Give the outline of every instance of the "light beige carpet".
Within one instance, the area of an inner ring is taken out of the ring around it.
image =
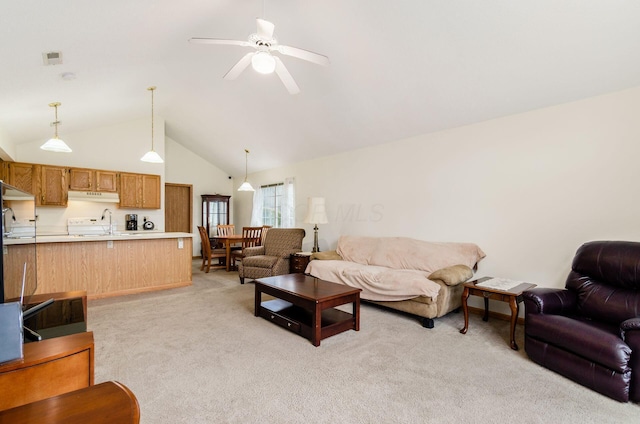
[[[109,380],[121,381],[136,394],[141,408],[141,422],[146,424],[177,423],[585,423],[640,423],[640,405],[619,403],[582,387],[533,363],[525,355],[521,326],[517,330],[517,340],[522,349],[516,353],[508,347],[508,322],[495,320],[484,323],[479,316],[471,315],[469,332],[465,335],[458,333],[463,324],[463,314],[452,314],[437,320],[434,330],[422,328],[416,319],[364,304],[361,310],[361,332],[349,331],[324,340],[318,349],[305,339],[253,315],[254,284],[240,285],[236,273],[213,271],[208,274],[200,273],[194,261],[194,286],[184,288],[89,302],[89,329],[93,331],[96,343],[95,374],[96,383]]]

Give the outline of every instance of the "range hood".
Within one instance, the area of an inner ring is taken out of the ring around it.
[[[108,203],[119,203],[120,199],[118,193],[108,192],[96,192],[74,191],[68,191],[68,200],[97,202]]]

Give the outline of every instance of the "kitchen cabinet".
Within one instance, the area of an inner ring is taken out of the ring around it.
[[[10,162],[6,164],[6,182],[11,185],[26,192],[36,195],[38,194],[37,185],[37,176],[34,169],[36,165],[27,163]]]
[[[109,192],[117,192],[117,172],[113,171],[104,171],[91,169],[77,168],[71,168],[69,171],[69,190],[86,191]]]
[[[127,208],[160,209],[160,197],[161,183],[159,175],[126,173],[120,173],[120,208]]]
[[[66,182],[67,170],[65,167],[52,166],[46,165],[36,165],[40,172],[40,200],[39,205],[46,206],[66,206],[68,198],[68,186]]]
[[[36,196],[36,205],[41,206],[67,206],[68,191],[66,181],[66,177],[67,171],[65,167],[14,162],[7,163],[6,171],[7,183]]]

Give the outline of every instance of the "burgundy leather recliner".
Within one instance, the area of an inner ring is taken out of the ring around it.
[[[525,308],[525,351],[533,361],[589,388],[619,401],[640,401],[640,243],[621,241],[594,241],[582,245],[577,251],[564,289],[536,288],[523,293]]]

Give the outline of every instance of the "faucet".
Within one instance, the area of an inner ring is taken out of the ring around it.
[[[112,215],[112,211],[109,208],[105,208],[103,212],[101,218],[101,220],[104,220],[107,212],[109,213],[109,235],[113,235]]]
[[[7,208],[2,209],[2,236],[8,236],[12,233],[10,232],[5,232],[6,224],[6,213],[10,211],[12,216],[12,220],[15,222],[16,220],[14,212],[11,207],[7,207]]]

